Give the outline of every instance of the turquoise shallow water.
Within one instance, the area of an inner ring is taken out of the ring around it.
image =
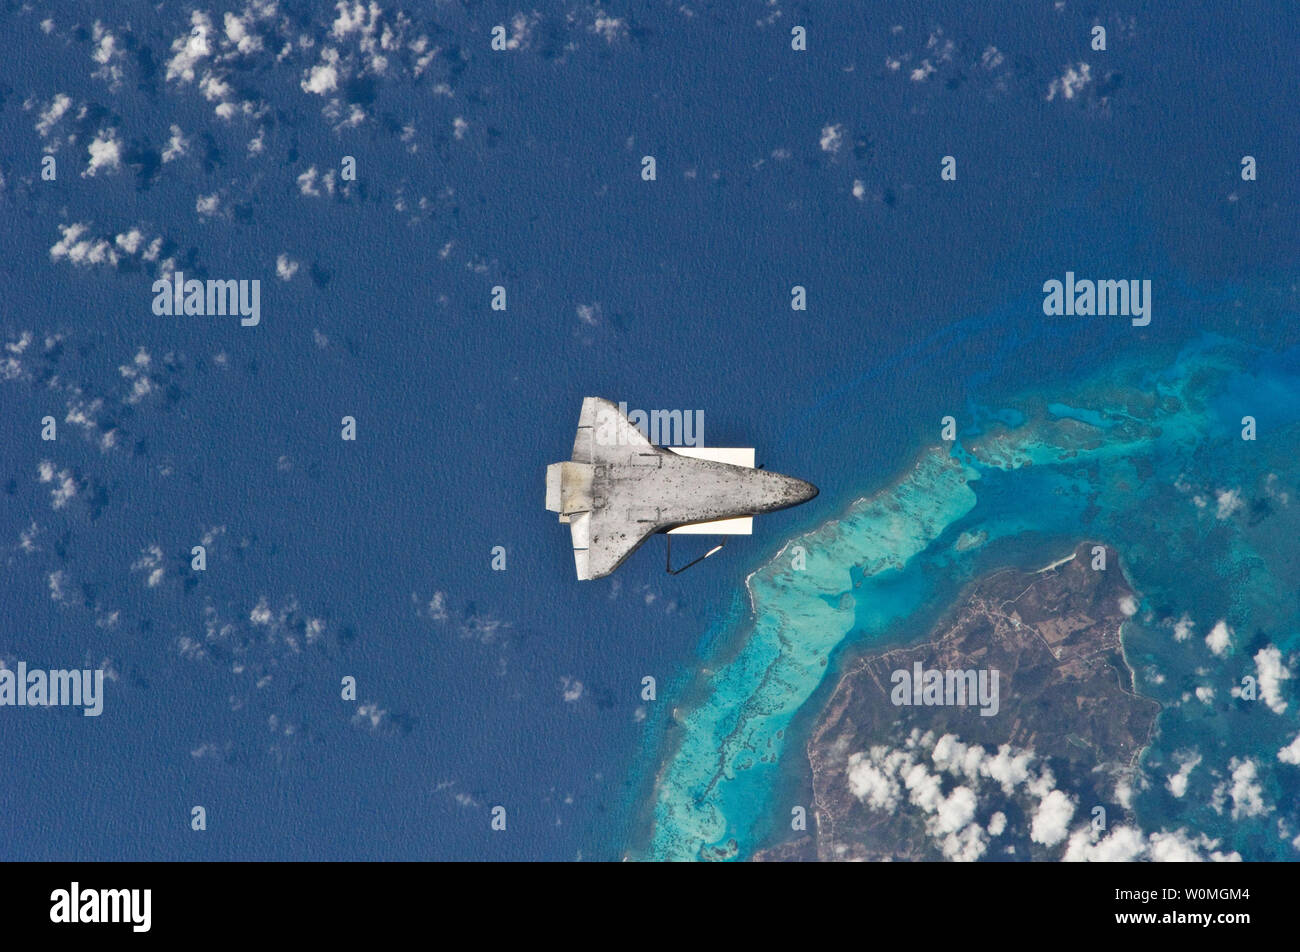
[[[1034,569],[1066,554],[1083,538],[1115,545],[1142,601],[1123,632],[1139,691],[1164,703],[1156,736],[1130,785],[1136,820],[1145,831],[1174,830],[1207,834],[1248,859],[1300,857],[1300,768],[1277,757],[1300,730],[1292,670],[1300,635],[1296,593],[1300,590],[1300,465],[1292,452],[1300,432],[1300,368],[1295,355],[1271,355],[1207,335],[1165,365],[1119,364],[1066,392],[1027,393],[1003,406],[980,407],[972,416],[985,423],[923,453],[897,482],[853,503],[841,516],[795,538],[747,581],[753,614],[735,616],[726,645],[679,708],[680,731],[659,772],[646,855],[653,858],[747,857],[773,837],[774,823],[790,815],[782,793],[807,765],[801,751],[810,717],[806,708],[846,650],[915,639],[970,579],[1007,564]],[[1233,697],[1244,676],[1258,676],[1275,648],[1283,668],[1266,700]],[[1198,757],[1179,796],[1168,782],[1179,767]],[[1205,638],[1221,621],[1231,635],[1216,654]],[[1242,440],[1242,418],[1256,418],[1257,439]]]

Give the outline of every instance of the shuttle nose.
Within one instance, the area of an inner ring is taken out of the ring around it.
[[[819,493],[818,488],[812,484],[801,479],[780,474],[772,474],[779,477],[779,492],[782,508],[801,504],[816,497]]]
[[[811,500],[819,494],[819,489],[814,485],[806,481],[792,477],[790,481],[794,484],[792,488],[798,504]]]

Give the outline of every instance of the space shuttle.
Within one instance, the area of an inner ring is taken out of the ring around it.
[[[819,489],[805,481],[754,467],[753,448],[658,447],[652,444],[611,401],[595,397],[584,398],[570,460],[549,464],[546,474],[546,507],[569,525],[578,580],[592,580],[611,574],[654,533],[720,535],[751,534],[753,516],[792,507],[816,497]]]

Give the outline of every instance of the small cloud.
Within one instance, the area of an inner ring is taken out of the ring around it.
[[[93,177],[101,172],[112,172],[118,170],[121,164],[122,150],[121,142],[116,138],[116,129],[100,130],[88,147],[89,161],[86,170],[81,173],[83,177]]]
[[[1232,770],[1231,783],[1228,793],[1232,801],[1231,815],[1234,820],[1265,815],[1271,809],[1264,802],[1262,788],[1257,781],[1257,764],[1249,758],[1240,759],[1233,757],[1228,766]],[[1216,791],[1217,799],[1221,799],[1222,794]]]
[[[1030,835],[1032,841],[1051,847],[1065,840],[1069,833],[1069,825],[1075,813],[1075,802],[1066,794],[1059,790],[1053,790],[1041,800],[1032,820]]]
[[[49,251],[50,256],[53,261],[67,260],[73,264],[87,267],[100,264],[116,265],[119,257],[109,242],[101,238],[83,238],[89,229],[89,225],[84,223],[76,223],[58,226],[62,237]]]
[[[567,703],[576,703],[583,695],[585,691],[583,683],[575,678],[568,676],[561,677],[561,687],[563,700]]]
[[[994,46],[990,45],[982,52],[980,60],[980,65],[987,70],[992,70],[1001,65],[1004,60],[1004,55]]]
[[[41,484],[51,484],[51,504],[54,509],[64,508],[70,500],[76,496],[78,488],[76,481],[68,469],[56,470],[53,463],[49,461],[41,461],[38,467],[38,479]]]
[[[127,254],[132,255],[136,253],[140,248],[144,238],[143,233],[138,229],[133,228],[127,232],[117,235],[114,240],[114,244],[121,250]]]
[[[1230,518],[1235,514],[1246,507],[1238,489],[1231,490],[1221,491],[1216,494],[1216,518],[1222,521]]]
[[[1067,66],[1063,75],[1051,81],[1046,98],[1048,102],[1054,100],[1058,94],[1067,100],[1072,100],[1088,85],[1091,80],[1089,64],[1081,62],[1075,66]]]
[[[149,588],[157,588],[162,582],[165,575],[165,569],[163,565],[163,551],[158,545],[154,544],[143,550],[141,556],[131,567],[131,571],[147,573],[146,583]]]
[[[301,89],[305,92],[323,96],[334,91],[338,88],[339,81],[338,54],[336,50],[326,47],[321,51],[321,62],[306,71],[300,85]]]
[[[929,59],[923,59],[920,66],[913,68],[909,77],[912,82],[923,82],[931,75],[937,71]]]
[[[188,32],[174,40],[171,47],[174,55],[167,65],[166,76],[167,81],[177,80],[182,83],[194,82],[197,66],[212,53],[212,40],[213,28],[210,18],[206,13],[196,10],[191,13],[191,27]]]
[[[67,112],[72,104],[72,100],[67,94],[59,93],[53,99],[47,107],[40,113],[36,127],[37,132],[42,138],[46,138],[54,127]]]
[[[93,26],[93,38],[96,45],[92,53],[92,59],[100,66],[91,74],[94,78],[106,80],[111,90],[120,87],[123,73],[120,64],[124,53],[117,44],[116,38],[97,20]]]
[[[506,47],[510,50],[525,49],[530,45],[534,28],[541,18],[536,12],[529,15],[519,12],[512,17],[510,34],[506,42]]]
[[[360,705],[352,718],[353,725],[367,728],[374,733],[383,729],[389,719],[389,712],[381,707],[376,703],[371,702]]]
[[[68,577],[66,572],[62,570],[57,570],[49,575],[47,581],[51,599],[57,602],[63,602],[66,598],[66,590],[68,581]]]
[[[200,195],[196,200],[195,210],[202,217],[210,217],[215,215],[219,212],[220,201],[217,192],[207,196]]]
[[[445,622],[449,617],[446,605],[446,596],[444,592],[440,591],[436,591],[428,603],[427,610],[428,617],[432,620],[438,622]]]
[[[1261,697],[1273,713],[1282,714],[1288,706],[1282,696],[1282,682],[1292,677],[1290,670],[1283,664],[1280,650],[1274,645],[1259,650],[1254,657],[1257,671]]]
[[[822,128],[819,141],[821,151],[833,154],[838,153],[843,143],[844,128],[842,124],[828,124]]]
[[[296,180],[301,194],[310,197],[321,197],[323,188],[324,192],[332,196],[334,192],[334,173],[332,169],[322,176],[318,175],[317,168],[313,165],[307,170],[299,175]]]
[[[628,28],[625,19],[608,16],[604,11],[597,10],[594,23],[590,26],[590,31],[603,37],[607,42],[612,43],[626,36]]]
[[[1167,787],[1172,795],[1177,798],[1182,798],[1186,793],[1191,772],[1201,763],[1203,757],[1198,753],[1192,752],[1187,754],[1175,755],[1175,759],[1182,761],[1177,772],[1169,777],[1167,781]]]
[[[1224,620],[1219,620],[1214,626],[1204,641],[1213,654],[1219,657],[1226,657],[1231,645],[1231,637],[1233,633]]]

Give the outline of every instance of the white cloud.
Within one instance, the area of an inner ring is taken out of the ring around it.
[[[121,250],[127,254],[135,254],[140,247],[144,237],[142,232],[136,228],[132,228],[127,232],[117,235],[114,240],[114,244]]]
[[[209,217],[215,215],[219,210],[219,197],[217,193],[206,196],[199,195],[196,201],[195,210],[201,217]]]
[[[607,42],[612,43],[627,35],[627,24],[622,18],[610,17],[602,11],[597,11],[594,23],[590,26],[590,31],[603,37]]]
[[[912,803],[927,813],[934,813],[942,801],[942,787],[938,775],[929,773],[922,764],[914,764],[902,774],[903,783],[909,792],[909,798]]]
[[[277,275],[281,280],[288,281],[296,274],[299,269],[299,263],[289,258],[287,254],[282,253],[277,257],[276,268]]]
[[[980,62],[981,66],[988,70],[994,69],[1004,61],[1004,55],[994,46],[991,45],[985,48],[981,55]]]
[[[336,50],[327,47],[321,50],[321,62],[306,71],[300,85],[301,89],[305,92],[323,96],[336,90],[338,86],[340,73],[338,65],[339,56]]]
[[[837,153],[842,146],[844,129],[842,124],[828,124],[822,128],[819,143],[822,151],[832,154]]]
[[[57,602],[61,602],[65,600],[66,596],[65,591],[67,585],[68,579],[67,573],[61,569],[49,574],[47,581],[51,599]]]
[[[377,3],[371,2],[368,11],[365,3],[355,2],[350,6],[341,0],[335,4],[337,15],[330,31],[335,38],[341,40],[353,33],[359,33],[365,36],[374,36],[381,10]]]
[[[966,786],[958,786],[946,797],[937,804],[934,828],[931,833],[940,834],[954,833],[965,827],[974,817],[977,804],[977,799],[973,790]]]
[[[1282,662],[1281,651],[1275,646],[1269,646],[1258,651],[1254,658],[1256,664],[1261,697],[1273,713],[1281,714],[1287,707],[1287,703],[1282,697],[1282,681],[1292,678],[1291,672]]]
[[[997,754],[985,760],[980,769],[982,774],[991,778],[1000,784],[1005,794],[1010,796],[1016,786],[1026,781],[1029,775],[1029,765],[1034,755],[1028,751],[1016,751],[1009,745],[1005,744],[1000,746]]]
[[[89,159],[88,167],[81,173],[83,177],[93,177],[101,171],[113,172],[120,168],[122,149],[121,142],[116,138],[116,129],[100,130],[88,147]]]
[[[928,59],[923,59],[920,66],[912,69],[909,77],[912,82],[923,82],[937,70]]]
[[[1229,767],[1232,771],[1230,787],[1228,793],[1232,800],[1231,816],[1235,821],[1243,817],[1254,817],[1263,815],[1271,810],[1263,801],[1263,791],[1257,780],[1257,764],[1249,758],[1233,758],[1229,761]]]
[[[97,20],[93,25],[92,35],[96,45],[92,53],[92,59],[100,66],[91,74],[94,78],[106,80],[110,89],[115,89],[120,85],[123,73],[120,64],[124,54],[117,44],[116,38]]]
[[[897,805],[901,790],[899,785],[892,775],[894,771],[888,767],[877,766],[866,754],[856,753],[850,756],[847,777],[850,789],[856,797],[874,809],[892,811]],[[883,748],[876,749],[883,758]]]
[[[249,619],[252,624],[263,626],[269,626],[273,621],[273,614],[265,597],[262,597],[250,612]]]
[[[1059,790],[1052,790],[1041,801],[1035,813],[1031,823],[1030,837],[1032,841],[1051,847],[1063,841],[1069,833],[1069,825],[1074,815],[1076,804],[1068,795]]]
[[[191,15],[191,28],[188,33],[174,40],[171,47],[174,55],[167,65],[166,78],[169,81],[176,79],[183,83],[194,81],[197,64],[211,55],[213,27],[210,18],[205,12],[196,10]]]
[[[987,849],[987,837],[978,824],[972,823],[943,837],[940,847],[945,858],[955,862],[973,862],[978,860]]]
[[[506,48],[512,50],[525,49],[530,45],[533,31],[540,18],[536,13],[529,15],[518,12],[512,17],[510,34],[506,42]]]
[[[1167,787],[1174,797],[1181,798],[1186,794],[1190,775],[1195,768],[1201,763],[1202,758],[1199,753],[1189,752],[1184,754],[1176,755],[1175,760],[1182,759],[1182,762],[1177,772],[1169,777],[1167,781]]]
[[[446,605],[446,596],[444,592],[440,591],[436,591],[428,603],[427,610],[428,616],[433,620],[437,622],[445,622],[449,617]]]
[[[1281,762],[1294,765],[1300,765],[1300,734],[1297,735],[1290,744],[1278,751],[1277,758]]]
[[[71,106],[72,100],[67,94],[59,93],[51,101],[47,108],[40,113],[36,127],[38,134],[43,138],[47,137],[54,127],[67,112]]]
[[[50,250],[49,254],[53,261],[67,260],[75,265],[88,266],[102,264],[116,265],[118,257],[111,244],[106,239],[82,238],[89,231],[89,225],[84,223],[76,223],[69,225],[58,225],[62,237]]]
[[[1089,64],[1081,62],[1076,66],[1067,66],[1061,77],[1052,80],[1046,97],[1047,101],[1052,101],[1059,93],[1065,100],[1071,100],[1088,85],[1091,80]]]
[[[1238,489],[1219,491],[1216,495],[1216,518],[1220,520],[1228,519],[1238,512],[1245,508],[1245,504]]]
[[[332,196],[334,192],[334,173],[332,169],[319,178],[319,187],[318,183],[318,173],[315,166],[311,166],[309,169],[299,175],[297,181],[300,190],[300,194],[312,197],[318,197],[322,195],[321,187],[323,186],[325,192]]]
[[[242,16],[229,12],[224,13],[224,24],[227,44],[234,46],[240,54],[246,55],[261,51],[263,46],[261,37],[249,31],[254,18],[246,11]]]
[[[199,89],[205,99],[211,102],[218,102],[229,99],[233,93],[233,89],[227,82],[210,72],[205,72],[199,83]]]
[[[1204,641],[1213,654],[1219,657],[1227,656],[1231,643],[1232,630],[1224,620],[1218,620]]]
[[[389,718],[389,712],[381,707],[375,702],[361,704],[352,718],[352,723],[356,726],[366,727],[372,731],[379,731],[387,722]]]
[[[584,686],[581,681],[569,676],[565,676],[561,678],[561,687],[563,700],[567,703],[575,703],[580,700],[584,693]]]
[[[155,588],[159,586],[165,577],[165,569],[163,565],[163,550],[156,544],[152,544],[142,551],[142,555],[131,567],[131,571],[147,573],[146,583],[149,588]]]
[[[1225,853],[1218,850],[1219,841],[1202,834],[1190,837],[1184,829],[1155,832],[1145,838],[1140,830],[1122,824],[1100,839],[1086,826],[1072,834],[1063,859],[1067,861],[1112,862],[1126,862],[1144,859],[1157,862],[1184,861],[1241,861],[1241,856],[1235,852]]]

